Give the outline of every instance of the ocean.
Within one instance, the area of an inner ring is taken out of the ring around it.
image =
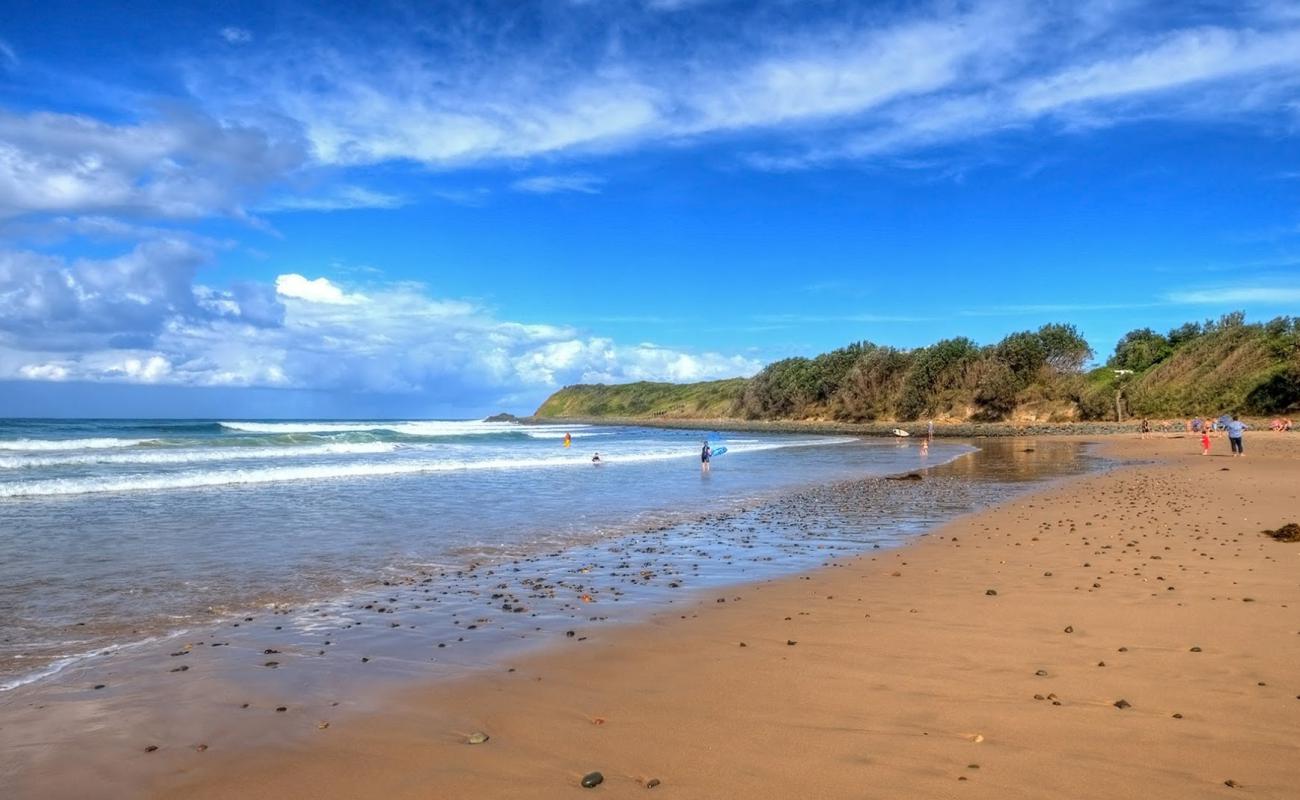
[[[0,420],[0,690],[11,690],[119,649],[225,623],[256,611],[330,604],[336,608],[365,592],[420,576],[450,582],[490,565],[525,559],[560,570],[608,542],[660,534],[710,519],[737,518],[799,489],[943,464],[975,451],[970,444],[937,442],[923,455],[917,442],[783,434],[728,433],[713,442],[729,448],[706,476],[698,469],[702,432],[653,428],[532,425],[464,420],[274,421],[126,420]],[[872,523],[838,535],[859,549],[895,539],[917,528],[886,507]],[[790,569],[818,557],[809,550],[796,558],[771,540],[768,570]],[[726,582],[725,570],[711,580]]]

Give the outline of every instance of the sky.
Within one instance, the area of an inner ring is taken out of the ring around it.
[[[1130,328],[1163,329],[1241,309],[1256,322],[1300,308],[1300,2],[1024,1],[906,3],[823,0],[504,0],[500,2],[6,2],[0,21],[0,416],[472,417],[503,410],[528,414],[553,390],[572,383],[708,379],[752,374],[770,361],[865,341],[908,348],[960,335],[985,343],[1050,322],[1075,323],[1103,359]]]

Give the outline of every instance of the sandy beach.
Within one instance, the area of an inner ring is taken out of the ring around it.
[[[944,526],[903,549],[830,562],[821,569],[702,598],[647,623],[576,633],[567,643],[489,674],[400,692],[373,711],[338,720],[315,736],[237,753],[189,752],[152,786],[159,797],[558,797],[582,794],[582,777],[600,771],[602,795],[708,798],[865,797],[1294,797],[1300,789],[1300,577],[1300,545],[1275,542],[1260,532],[1296,520],[1300,440],[1257,434],[1248,439],[1248,458],[1200,457],[1197,441],[1189,438],[1113,439],[1104,446],[1115,457],[1145,461],[1061,484]],[[466,743],[478,731],[491,737],[480,745]]]

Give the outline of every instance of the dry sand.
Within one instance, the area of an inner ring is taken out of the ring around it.
[[[484,676],[401,692],[376,713],[340,718],[308,738],[242,753],[188,753],[156,789],[159,796],[194,798],[501,798],[586,796],[708,798],[1099,798],[1300,797],[1300,544],[1274,543],[1259,531],[1300,519],[1300,437],[1252,434],[1247,458],[1200,457],[1198,438],[1115,439],[1106,446],[1117,456],[1158,460],[1068,482],[945,526],[906,548],[846,559],[810,573],[716,593],[643,624],[584,631],[560,646]],[[605,782],[593,791],[579,787],[583,774],[599,770]],[[491,735],[485,744],[464,743],[477,730]]]

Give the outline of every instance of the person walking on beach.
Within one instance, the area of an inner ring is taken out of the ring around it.
[[[710,473],[710,461],[712,453],[712,450],[707,439],[703,443],[701,454],[701,469],[702,473]]]
[[[1242,439],[1244,431],[1249,427],[1234,415],[1226,425],[1227,432],[1231,448],[1232,453],[1234,457],[1244,456],[1243,442]]]
[[[1201,435],[1202,455],[1207,457],[1210,453],[1211,441],[1208,428],[1202,430]]]
[[[1151,426],[1149,420],[1143,419],[1140,424],[1140,438],[1146,439],[1151,430]]]

